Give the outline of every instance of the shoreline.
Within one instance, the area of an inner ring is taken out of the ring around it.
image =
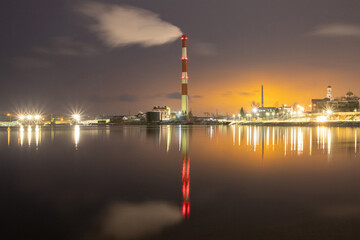
[[[185,126],[216,126],[218,125],[225,126],[229,125],[258,126],[287,127],[315,127],[319,126],[336,127],[360,127],[360,121],[337,121],[315,122],[278,122],[272,121],[266,122],[262,121],[256,122],[257,121],[252,122],[247,122],[189,122],[179,123],[181,122],[167,123],[163,122],[157,123],[133,123],[109,124],[106,125],[102,124],[83,125],[81,124],[78,126],[91,127],[102,127],[125,126],[159,126],[164,125]],[[72,127],[76,125],[66,125],[60,124],[62,125],[38,125],[39,126],[49,128],[53,127],[56,128],[63,128]],[[10,127],[12,129],[16,129],[21,127],[17,125],[15,126],[0,126],[0,128],[6,128]],[[24,125],[24,127],[28,127],[28,125]],[[31,126],[37,126],[35,125],[30,125]]]

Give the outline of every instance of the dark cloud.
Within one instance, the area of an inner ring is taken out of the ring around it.
[[[136,96],[131,94],[123,94],[117,97],[118,102],[119,101],[124,102],[135,102],[139,100],[140,99]]]
[[[203,98],[203,96],[199,95],[195,95],[190,97],[194,98]]]
[[[237,94],[244,96],[249,96],[254,95],[254,93],[248,92],[240,92]]]
[[[94,55],[98,53],[98,49],[90,44],[76,40],[70,37],[62,36],[64,37],[59,37],[53,38],[53,41],[50,47],[35,47],[34,50],[39,53],[52,55],[69,56],[89,56]]]
[[[316,27],[314,31],[311,32],[312,35],[323,36],[351,36],[360,37],[360,26],[355,25],[343,24],[330,24],[326,25],[321,25]]]
[[[194,53],[203,56],[214,56],[218,54],[217,48],[216,48],[215,44],[204,42],[202,42],[194,41],[191,46]]]
[[[172,92],[174,93],[167,94],[166,97],[172,99],[181,99],[181,94],[178,92]]]
[[[51,62],[47,61],[32,57],[17,57],[10,59],[10,65],[11,63],[14,67],[27,70],[36,69],[41,69],[50,67],[52,64]]]
[[[232,95],[232,92],[231,91],[227,91],[221,94],[223,95],[221,96],[228,97]]]

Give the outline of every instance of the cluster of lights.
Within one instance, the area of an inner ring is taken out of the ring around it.
[[[41,115],[19,115],[18,119],[21,121],[27,120],[29,121],[34,120],[39,121],[41,119]]]

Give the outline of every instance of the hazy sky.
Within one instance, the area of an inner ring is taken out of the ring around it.
[[[327,85],[332,85],[335,97],[344,95],[350,88],[355,94],[360,95],[360,0],[247,0],[127,0],[78,1],[74,0],[1,0],[0,5],[0,112],[31,108],[40,108],[46,112],[68,112],[73,108],[81,108],[87,113],[135,113],[149,110],[156,105],[168,105],[174,110],[180,110],[181,68],[181,43],[179,37],[183,32],[188,35],[190,109],[199,114],[206,112],[233,113],[239,111],[240,107],[249,107],[252,101],[260,102],[260,85],[264,84],[265,106],[299,103],[307,106],[313,98],[325,98]]]

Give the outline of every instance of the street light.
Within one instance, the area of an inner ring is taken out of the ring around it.
[[[75,114],[71,117],[77,122],[79,122],[81,118],[79,114]]]

